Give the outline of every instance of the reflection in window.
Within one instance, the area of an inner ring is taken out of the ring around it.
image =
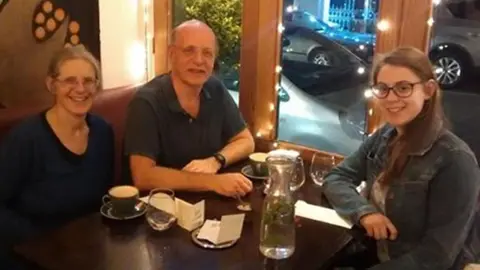
[[[434,65],[438,80],[443,90],[444,104],[447,116],[451,122],[454,132],[465,141],[466,141],[480,159],[480,129],[476,123],[480,114],[480,92],[478,91],[479,79],[478,69],[480,65],[480,23],[480,0],[443,0],[434,9],[434,23],[430,41],[429,56]]]
[[[480,1],[476,0],[458,0],[452,1],[445,0],[439,5],[435,7],[435,23],[432,32],[430,54],[431,58],[436,67],[438,79],[443,88],[448,88],[452,89],[460,86],[468,80],[468,76],[473,74],[469,71],[479,66],[480,55],[476,52],[479,45],[480,30]]]
[[[284,92],[290,96],[288,101],[279,101],[278,132],[278,139],[326,151],[347,155],[356,150],[363,140],[366,123],[366,100],[364,94],[368,86],[368,75],[375,44],[375,22],[378,11],[378,4],[376,0],[287,0],[284,12],[284,24],[282,56],[282,68],[281,85]]]
[[[242,0],[206,0],[202,1],[194,0],[174,0],[174,27],[186,20],[197,19],[207,23],[213,30],[217,36],[219,47],[219,54],[215,66],[215,75],[220,78],[230,91],[238,105],[239,74],[240,58],[241,27],[242,9]]]

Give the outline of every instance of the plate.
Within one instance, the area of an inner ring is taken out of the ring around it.
[[[199,233],[202,226],[201,226],[193,231],[192,230],[191,237],[193,242],[197,245],[203,248],[208,249],[223,249],[228,248],[232,246],[236,243],[237,243],[238,239],[217,245],[212,243],[207,240],[199,239],[197,237]]]
[[[112,207],[111,203],[107,203],[102,205],[100,209],[100,213],[105,217],[110,219],[119,220],[128,220],[137,218],[145,214],[145,213],[147,209],[147,205],[143,203],[139,210],[137,210],[130,215],[126,216],[116,216],[113,214]]]
[[[269,176],[268,175],[264,176],[259,176],[254,174],[251,165],[246,165],[241,169],[241,173],[247,177],[252,179],[259,180],[267,180]]]

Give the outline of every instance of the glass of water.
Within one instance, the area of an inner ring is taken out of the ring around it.
[[[334,156],[327,155],[318,153],[315,153],[312,158],[312,160],[310,168],[310,175],[312,179],[315,184],[321,186],[323,185],[325,176],[339,163],[339,159]]]
[[[177,219],[176,217],[176,213],[175,198],[174,191],[169,189],[163,189],[159,188],[151,191],[149,196],[147,209],[146,216],[147,221],[152,228],[157,231],[164,231],[170,228],[174,224]]]

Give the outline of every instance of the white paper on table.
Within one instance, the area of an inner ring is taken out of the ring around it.
[[[350,229],[353,225],[351,222],[337,214],[335,210],[328,208],[320,206],[309,204],[302,200],[299,200],[295,205],[295,215],[298,216],[330,224]]]
[[[204,223],[205,201],[203,200],[193,205],[180,199],[176,198],[175,200],[176,208],[178,214],[177,217],[177,221],[178,225],[187,230],[190,231],[199,227]]]
[[[215,244],[220,244],[239,239],[242,231],[245,214],[236,214],[232,215],[226,215],[222,216],[221,221],[211,220],[206,220],[199,233],[197,238],[207,240]]]
[[[187,230],[190,231],[197,228],[203,224],[204,220],[205,205],[205,201],[203,200],[193,205],[180,199],[175,198],[175,210],[174,212],[177,219],[178,225]],[[170,208],[171,206],[166,206],[159,203],[155,204],[153,201],[152,206],[158,209],[165,211],[169,213],[173,213]],[[140,198],[140,200],[148,204],[148,196]]]

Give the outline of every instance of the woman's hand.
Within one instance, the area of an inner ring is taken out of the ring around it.
[[[363,216],[360,220],[360,224],[364,227],[367,232],[369,236],[374,238],[377,240],[386,239],[395,240],[398,234],[398,232],[396,228],[388,218],[382,214],[378,213],[374,213]]]

